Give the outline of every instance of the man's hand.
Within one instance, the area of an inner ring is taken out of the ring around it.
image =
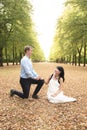
[[[37,80],[43,79],[43,77],[42,79],[39,75],[36,79]]]
[[[40,78],[40,76],[36,77],[36,80],[39,80]]]

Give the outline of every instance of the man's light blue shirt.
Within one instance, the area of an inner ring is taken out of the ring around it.
[[[21,60],[21,75],[20,73],[21,78],[34,78],[38,77],[37,73],[34,71],[31,60],[29,59],[30,58],[25,55]]]

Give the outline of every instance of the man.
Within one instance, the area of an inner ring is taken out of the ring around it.
[[[30,57],[32,53],[32,47],[28,46],[25,46],[24,51],[25,51],[25,55],[21,60],[21,71],[20,78],[20,82],[23,92],[23,93],[17,91],[12,89],[10,91],[10,96],[17,95],[20,97],[24,99],[24,98],[28,98],[29,96],[30,88],[31,84],[37,84],[37,86],[32,96],[32,98],[37,99],[39,98],[38,95],[37,95],[41,88],[44,83],[44,80],[39,76],[38,75],[34,70],[32,64],[31,59],[30,61]]]

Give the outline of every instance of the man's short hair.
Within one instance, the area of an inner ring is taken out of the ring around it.
[[[25,53],[31,49],[33,48],[30,46],[26,46],[25,45],[24,50]]]

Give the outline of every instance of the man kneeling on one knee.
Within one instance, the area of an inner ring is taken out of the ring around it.
[[[30,61],[30,57],[32,53],[32,47],[30,46],[25,46],[24,50],[25,54],[25,55],[21,60],[21,71],[20,78],[20,82],[23,92],[20,92],[13,89],[10,90],[10,96],[16,95],[24,99],[24,98],[28,98],[29,96],[30,88],[31,84],[37,84],[37,85],[34,92],[33,93],[32,98],[37,99],[39,98],[37,94],[38,94],[38,93],[42,87],[44,83],[44,79],[43,79],[39,76],[38,75],[34,70],[32,64],[31,59]]]

